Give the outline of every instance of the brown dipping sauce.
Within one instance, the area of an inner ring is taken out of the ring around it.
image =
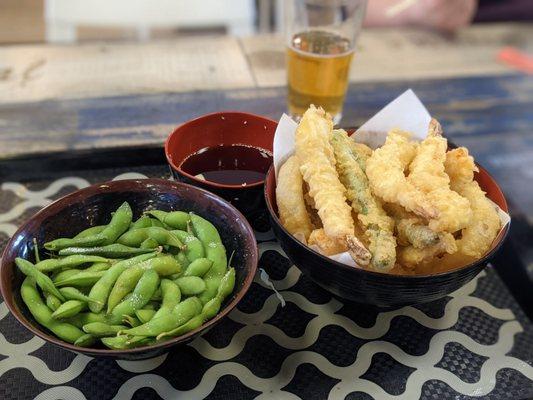
[[[180,166],[183,171],[189,174],[211,182],[228,185],[240,185],[244,186],[264,180],[267,172],[271,165],[273,158],[271,152],[264,149],[246,145],[240,145],[221,145],[202,149],[192,154],[185,159]]]

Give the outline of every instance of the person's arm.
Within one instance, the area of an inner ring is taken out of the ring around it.
[[[419,26],[444,31],[454,31],[471,23],[477,8],[477,0],[369,0],[365,22],[365,26]]]

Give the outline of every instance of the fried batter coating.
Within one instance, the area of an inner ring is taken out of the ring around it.
[[[345,241],[331,238],[327,236],[322,228],[311,231],[308,242],[309,247],[316,249],[319,252],[327,256],[333,255],[341,253],[348,251],[348,249]]]
[[[436,244],[438,242],[439,238],[438,234],[429,228],[424,220],[413,213],[407,212],[404,208],[397,204],[391,203],[386,203],[384,206],[385,211],[395,219],[395,229],[397,234],[398,244],[405,246],[412,244],[415,248],[422,248]]]
[[[437,244],[423,248],[417,248],[413,246],[402,247],[398,249],[398,259],[401,264],[407,268],[415,268],[416,266],[430,261],[434,258],[445,253],[452,254],[457,251],[457,244],[452,234],[448,233],[442,233]]]
[[[299,168],[298,160],[295,156],[291,156],[281,167],[278,174],[276,192],[276,199],[281,223],[289,232],[299,240],[305,243],[314,228],[307,212],[302,188],[303,180]]]
[[[469,225],[462,230],[462,237],[457,242],[459,252],[468,256],[479,258],[487,252],[498,233],[501,227],[501,222],[497,212],[494,206],[487,198],[477,182],[473,180],[474,176],[474,171],[478,170],[474,163],[473,159],[468,153],[466,148],[462,147],[449,151],[446,155],[445,167],[447,172],[451,179],[451,188],[467,199],[470,203],[473,212],[473,216]]]
[[[304,179],[309,186],[309,194],[313,199],[322,223],[325,234],[331,238],[345,241],[354,260],[361,265],[368,265],[371,257],[370,253],[354,235],[354,225],[351,215],[351,208],[346,202],[345,189],[339,180],[335,167],[335,160],[332,146],[329,141],[332,134],[333,123],[330,116],[321,109],[311,106],[304,114],[296,131],[296,155],[300,164],[300,170]]]
[[[436,120],[432,118],[429,129],[429,134],[419,145],[415,156],[409,167],[410,172],[407,180],[426,195],[429,200],[437,209],[439,213],[438,218],[430,219],[429,226],[432,230],[439,232],[455,232],[467,226],[473,216],[468,200],[450,189],[450,180],[445,171],[444,163],[446,158],[447,140],[440,135],[442,131],[440,125]]]
[[[359,153],[358,147],[350,145],[355,141],[351,140],[344,130],[334,130],[331,142],[335,153],[337,171],[341,182],[346,188],[346,197],[350,201],[355,212],[365,231],[370,243],[369,249],[372,255],[371,264],[374,270],[387,271],[393,268],[396,258],[396,241],[393,235],[394,223],[392,219],[386,215],[380,203],[371,193],[367,177],[358,160],[365,161],[367,155]]]
[[[436,218],[439,213],[427,198],[423,192],[418,189],[410,182],[405,178],[404,171],[413,158],[416,152],[416,144],[410,142],[404,133],[398,130],[391,130],[388,134],[385,144],[374,151],[371,157],[369,157],[366,163],[366,172],[373,193],[380,197],[384,201],[389,202],[398,203],[408,210],[425,218]]]

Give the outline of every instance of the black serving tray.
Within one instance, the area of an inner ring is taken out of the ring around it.
[[[33,337],[8,312],[4,303],[0,307],[0,399],[31,399],[40,394],[48,398],[128,398],[247,399],[263,394],[264,398],[343,399],[421,398],[426,399],[517,399],[533,397],[533,326],[525,313],[531,313],[526,279],[515,279],[522,269],[511,229],[511,238],[498,259],[473,281],[452,295],[432,303],[397,309],[384,309],[342,302],[307,279],[284,256],[270,231],[265,213],[260,213],[252,222],[260,250],[260,271],[248,294],[231,315],[202,338],[156,359],[133,362],[93,359],[62,350]],[[130,147],[41,154],[0,159],[0,249],[4,246],[10,232],[40,208],[57,198],[85,185],[121,177],[171,177],[161,146]],[[523,243],[524,229],[516,231]],[[503,271],[504,283],[496,271]]]

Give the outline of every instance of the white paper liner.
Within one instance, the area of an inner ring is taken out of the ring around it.
[[[409,89],[392,101],[366,122],[352,135],[357,142],[363,143],[374,149],[384,144],[388,131],[395,128],[410,132],[415,140],[422,140],[426,137],[431,117],[428,111],[413,91]],[[279,121],[275,134],[273,145],[273,162],[276,176],[281,165],[295,152],[295,132],[298,124],[284,113]],[[332,259],[350,266],[359,267],[350,256],[348,252],[328,256]],[[502,229],[509,223],[510,217],[494,203],[501,221]]]

